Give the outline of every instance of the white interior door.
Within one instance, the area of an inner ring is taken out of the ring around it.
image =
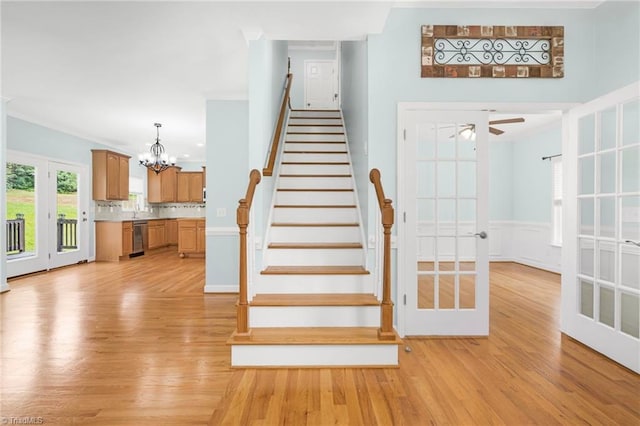
[[[562,285],[562,328],[565,333],[635,371],[640,373],[640,96],[640,84],[637,83],[571,110],[568,115],[569,134],[564,141],[563,151],[566,203],[564,217]]]
[[[50,197],[49,232],[49,269],[77,263],[88,258],[88,234],[89,230],[88,211],[88,200],[87,175],[86,168],[72,165],[54,162],[49,162],[49,191]]]
[[[306,109],[338,109],[338,78],[336,60],[305,60],[304,88],[305,106]]]
[[[446,111],[409,111],[400,119],[407,135],[401,145],[402,195],[404,215],[401,227],[401,279],[405,286],[406,301],[405,312],[405,335],[489,335],[489,319],[488,242],[486,233],[488,229],[488,151],[487,147],[488,119],[486,112]]]

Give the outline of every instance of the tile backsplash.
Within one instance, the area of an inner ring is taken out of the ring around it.
[[[177,203],[147,204],[144,209],[137,211],[123,211],[122,201],[95,201],[92,206],[95,220],[119,220],[142,219],[183,218],[181,217],[205,217],[206,213],[206,209],[205,204],[199,203]]]

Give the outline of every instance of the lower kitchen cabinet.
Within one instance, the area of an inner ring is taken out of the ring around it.
[[[189,254],[205,254],[206,228],[206,224],[205,219],[178,219],[178,252],[182,258]]]
[[[116,221],[112,222],[108,221],[100,221],[95,223],[96,261],[102,261],[115,262],[120,260],[120,258],[127,256],[133,251],[133,231],[132,222],[128,221],[122,222]]]
[[[169,245],[174,245],[174,246],[178,244],[178,224],[177,220],[173,219],[169,219],[165,221],[166,243]]]
[[[153,220],[148,222],[148,249],[154,249],[163,247],[167,246],[167,244],[165,220]]]

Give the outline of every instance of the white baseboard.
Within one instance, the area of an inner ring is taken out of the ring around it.
[[[236,285],[205,285],[204,289],[204,293],[238,293],[239,289],[239,284],[234,284]]]
[[[3,293],[11,290],[10,286],[5,282],[4,282],[0,284],[0,293]]]

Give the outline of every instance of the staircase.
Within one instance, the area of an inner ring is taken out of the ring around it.
[[[265,267],[261,272],[248,303],[250,334],[242,336],[235,334],[229,340],[234,367],[397,366],[400,339],[394,334],[379,338],[381,311],[372,275],[365,268],[366,255],[345,133],[340,111],[293,110],[290,114],[277,178],[264,259]]]

